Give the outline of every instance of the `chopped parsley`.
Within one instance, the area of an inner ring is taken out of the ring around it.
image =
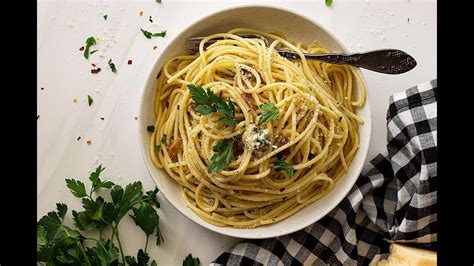
[[[161,145],[155,145],[154,149],[155,147],[155,152],[158,153],[159,153],[161,149]]]
[[[93,102],[93,98],[89,95],[87,95],[88,101],[88,105],[91,106]]]
[[[233,102],[229,99],[226,104],[223,98],[216,95],[209,89],[207,89],[207,93],[201,86],[192,84],[188,84],[187,86],[190,92],[193,101],[197,104],[196,111],[204,115],[216,112],[225,116],[213,121],[216,122],[221,122],[227,125],[232,126],[237,125],[234,117],[235,113],[235,107]]]
[[[161,4],[161,0],[156,0],[156,2]]]
[[[115,65],[112,61],[112,59],[109,59],[108,64],[114,74],[115,72],[116,74],[117,70]]]
[[[153,23],[153,21],[152,16],[149,16],[149,22],[152,23]]]
[[[211,158],[211,163],[208,167],[208,173],[217,172],[221,172],[230,162],[232,158],[233,152],[233,139],[224,139],[220,141],[212,148],[214,153],[212,157]]]
[[[89,58],[90,52],[90,47],[96,44],[96,40],[95,38],[91,36],[92,37],[87,38],[86,43],[85,49],[84,52],[84,56],[87,60]]]
[[[166,35],[166,31],[162,31],[157,33],[152,33],[148,31],[141,29],[140,29],[145,36],[146,38],[151,39],[153,37],[165,37]]]
[[[270,102],[260,105],[260,109],[264,111],[262,113],[259,117],[259,123],[264,123],[270,121],[279,119],[279,109],[271,102]]]
[[[294,170],[293,165],[284,161],[279,160],[278,159],[274,165],[274,169],[275,171],[279,171],[283,170],[286,171],[287,175],[289,176],[293,176],[294,172]]]
[[[107,20],[108,15],[105,15],[103,16],[104,20]]]
[[[163,135],[163,136],[160,141],[162,144],[166,144],[167,136],[168,135]]]
[[[98,51],[99,50],[94,50],[90,52],[90,56],[91,55]]]
[[[155,131],[155,127],[152,125],[148,126],[147,127],[147,131],[153,133]]]

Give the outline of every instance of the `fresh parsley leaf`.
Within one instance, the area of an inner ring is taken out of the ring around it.
[[[145,202],[142,202],[138,208],[131,209],[133,210],[133,215],[131,215],[137,226],[138,226],[144,231],[147,236],[147,237],[154,232],[155,229],[158,225],[158,221],[159,217],[157,214],[156,210],[149,204]]]
[[[90,48],[91,46],[96,44],[96,40],[95,38],[91,36],[92,37],[87,38],[86,43],[86,45],[84,51],[84,56],[87,60],[89,58],[90,52]]]
[[[333,1],[334,0],[325,0],[325,2],[326,6],[330,7],[332,5]]]
[[[88,250],[91,255],[91,259],[92,265],[110,265],[118,260],[119,252],[118,248],[114,246],[114,245],[110,240],[104,241],[106,240],[102,239],[97,242],[95,247],[94,247]]]
[[[187,255],[187,256],[183,261],[182,265],[185,266],[198,266],[200,265],[200,261],[198,257],[193,257],[191,253]]]
[[[145,36],[146,38],[151,39],[153,37],[165,37],[166,35],[166,31],[162,31],[157,33],[153,33],[142,29],[140,29]]]
[[[110,181],[108,181],[102,182],[99,177],[100,177],[100,174],[106,169],[101,166],[103,165],[99,165],[96,169],[95,171],[90,174],[89,180],[92,181],[92,192],[95,192],[102,188],[107,188],[109,189],[113,187],[114,185],[114,183]]]
[[[126,255],[125,260],[129,266],[147,266],[150,258],[146,252],[141,249],[140,249],[137,254],[137,260],[135,257],[131,256],[127,256]],[[155,266],[156,265],[156,261],[151,261],[153,266],[153,262],[155,262]]]
[[[38,225],[44,228],[46,235],[46,239],[51,240],[58,230],[62,225],[62,223],[67,211],[67,205],[60,203],[56,204],[57,208],[57,212],[55,211],[49,212],[39,220]]]
[[[103,16],[104,20],[107,20],[108,15],[105,15]]]
[[[99,196],[96,200],[93,200],[89,198],[84,198],[82,199],[83,207],[85,211],[85,213],[89,219],[95,221],[100,222],[99,225],[101,224],[104,226],[99,226],[99,228],[107,226],[103,218],[103,211],[104,203],[105,203],[103,198]]]
[[[236,125],[235,117],[235,107],[234,103],[230,100],[226,103],[224,99],[214,94],[210,89],[204,90],[201,86],[193,84],[188,84],[187,86],[193,100],[197,104],[196,111],[204,115],[216,112],[225,116],[213,122],[221,122],[227,125],[232,126]]]
[[[153,133],[155,131],[155,127],[152,125],[148,126],[147,127],[147,131]]]
[[[145,196],[144,194],[142,198],[143,201],[152,205],[156,205],[154,206],[159,209],[160,207],[160,205],[157,199],[157,193],[159,192],[158,188],[156,188],[152,191],[150,191],[152,190],[145,192]]]
[[[278,160],[274,165],[274,169],[275,171],[279,171],[283,170],[286,171],[287,175],[289,176],[293,176],[294,172],[294,170],[293,165],[288,163],[284,161]]]
[[[81,198],[87,196],[87,195],[84,183],[80,181],[72,179],[67,179],[65,180],[68,188],[69,188],[73,195],[79,198]]]
[[[136,202],[138,200],[142,197],[143,194],[142,189],[142,184],[139,180],[135,182],[130,184],[126,186],[125,190],[116,204],[116,208],[117,212],[116,221],[120,221],[120,220],[131,208]],[[112,195],[112,193],[117,185],[112,189],[112,190],[111,194],[112,198],[117,197],[117,194]]]
[[[37,229],[37,251],[44,247],[48,244],[48,240],[46,236],[46,231],[43,226],[38,226]]]
[[[157,240],[156,238],[156,245],[158,246],[163,243],[164,243],[164,239],[160,229],[161,228],[157,227],[156,236]]]
[[[74,223],[75,226],[79,229],[85,231],[101,229],[102,227],[101,223],[97,223],[89,218],[86,212],[78,212],[74,210],[72,212]]]
[[[279,109],[271,102],[270,102],[260,105],[260,109],[264,111],[262,113],[259,117],[259,123],[264,123],[270,121],[279,119]]]
[[[162,144],[166,144],[167,139],[167,135],[164,134],[161,139],[160,141]]]
[[[115,64],[112,62],[112,59],[109,59],[108,64],[111,69],[112,72],[114,73],[118,72],[117,71]]]
[[[208,173],[217,172],[219,172],[223,170],[230,162],[232,158],[233,152],[233,139],[224,139],[220,141],[213,147],[214,154],[211,158],[211,163],[208,167]]]
[[[93,102],[93,98],[89,95],[87,95],[88,101],[88,105],[91,106]]]

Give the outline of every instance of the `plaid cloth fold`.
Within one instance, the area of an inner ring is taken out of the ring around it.
[[[361,265],[375,264],[379,260],[388,256],[390,242],[399,242],[426,249],[436,250],[437,238],[437,80],[416,86],[390,97],[390,103],[387,115],[388,143],[386,152],[375,157],[363,170],[354,187],[345,199],[325,217],[316,223],[302,230],[292,234],[270,239],[245,240],[221,255],[214,261],[214,265]]]

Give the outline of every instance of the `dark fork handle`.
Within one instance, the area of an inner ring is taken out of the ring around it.
[[[408,54],[400,50],[392,49],[386,49],[382,50],[378,50],[364,53],[350,54],[351,55],[328,53],[330,54],[314,54],[304,53],[305,59],[322,61],[334,64],[345,64],[363,68],[373,71],[388,74],[402,74],[414,68],[417,64],[416,60]],[[295,52],[291,51],[278,51],[279,54],[284,57],[290,59],[299,59],[299,55]]]

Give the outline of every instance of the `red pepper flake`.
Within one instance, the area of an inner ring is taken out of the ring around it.
[[[91,73],[94,74],[99,73],[101,70],[101,68],[96,68],[98,69],[91,69]]]
[[[100,117],[101,121],[102,120],[106,119],[104,117]]]
[[[80,135],[77,139],[78,142],[81,138],[81,137]]]
[[[86,142],[89,146],[90,144],[91,146],[92,142],[91,140],[87,140]]]
[[[141,11],[140,11],[139,15],[142,16],[143,16],[143,13],[145,12]]]
[[[96,67],[96,64],[92,63],[91,65],[94,67]]]
[[[156,50],[158,47],[157,46],[153,46],[153,50]]]
[[[127,64],[128,62],[128,65],[130,65],[132,64],[132,60],[128,60]]]
[[[84,46],[83,46],[79,48],[79,51],[84,51]]]

